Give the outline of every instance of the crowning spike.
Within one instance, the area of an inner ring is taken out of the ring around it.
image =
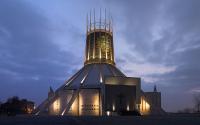
[[[157,92],[157,88],[155,84],[154,87],[154,92]]]
[[[113,19],[111,15],[111,31],[113,35]]]
[[[86,36],[88,33],[88,15],[87,13],[86,20]],[[85,60],[87,60],[87,44],[86,42],[85,51]],[[87,38],[86,37],[86,39],[87,39]]]
[[[96,25],[95,21],[96,23],[95,18],[95,8],[94,11],[94,31],[95,29],[95,23]]]
[[[100,22],[99,29],[101,29],[101,7],[100,10]],[[101,60],[101,47],[100,46],[99,51],[100,49],[99,54]]]
[[[86,28],[87,28],[86,32],[88,35],[88,15],[87,13],[86,22]]]
[[[111,24],[110,13],[108,19],[109,17],[109,24],[108,22],[109,28],[109,33],[111,30],[111,25],[110,27]]]
[[[113,19],[111,15],[111,31],[113,37]],[[111,55],[112,59],[113,61],[114,59],[114,47],[113,47],[112,48],[112,57]],[[112,42],[112,47],[113,45],[113,44]]]
[[[101,7],[100,10],[100,22],[99,29],[101,29]]]
[[[105,9],[105,31],[106,29],[106,7]]]
[[[93,60],[95,57],[95,45],[96,47],[95,43],[96,45],[95,36],[95,28],[96,30],[95,26],[96,22],[95,24],[95,9],[93,10],[94,12],[94,39],[93,52]]]
[[[107,26],[106,19],[106,7],[105,9],[105,23],[104,21],[105,29],[104,27],[105,32],[105,36],[106,36],[106,24]],[[106,46],[106,59],[108,59],[107,47],[107,43],[105,46]],[[107,37],[105,37],[105,41],[107,41],[106,38]]]
[[[91,31],[91,9],[90,12],[90,26],[89,30]]]

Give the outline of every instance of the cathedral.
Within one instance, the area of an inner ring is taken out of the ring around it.
[[[157,91],[155,86],[153,92],[144,92],[141,88],[141,78],[135,77],[128,77],[117,68],[116,65],[114,56],[113,35],[113,27],[111,18],[106,16],[106,12],[103,19],[100,14],[98,21],[95,18],[95,12],[92,16],[90,12],[89,18],[87,17],[86,41],[85,52],[85,59],[83,67],[63,84],[63,85],[54,91],[51,87],[48,94],[48,98],[41,103],[35,110],[34,113],[37,115],[58,115],[81,116],[117,116],[122,115],[122,112],[132,112],[136,111],[143,115],[160,115],[165,113],[161,106],[161,93]]]

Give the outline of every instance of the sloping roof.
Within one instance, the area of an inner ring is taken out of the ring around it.
[[[54,96],[50,99],[48,98],[40,104],[34,112],[37,114],[42,113],[59,95],[58,93],[63,90],[66,89],[74,89],[78,90],[80,87],[81,84],[81,87],[100,87],[103,81],[103,78],[106,76],[118,76],[125,77],[125,75],[118,69],[114,66],[115,65],[101,63],[101,64],[96,63],[94,64],[88,64],[84,66],[76,73],[70,78],[60,87],[55,91]]]
[[[118,69],[113,65],[109,64],[100,64],[96,63],[98,64],[90,64],[86,65],[81,69],[65,83],[65,88],[76,88],[80,86],[82,84],[84,86],[98,86],[102,83],[105,76],[120,76],[125,77],[125,75]]]

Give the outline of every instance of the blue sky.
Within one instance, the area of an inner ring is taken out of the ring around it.
[[[162,92],[162,106],[168,111],[175,111],[189,107],[193,107],[193,96],[200,93],[200,57],[199,59],[200,51],[200,0],[131,0],[44,0],[1,0],[0,3],[0,92],[0,100],[3,101],[9,97],[16,95],[23,98],[27,98],[34,101],[38,104],[47,97],[47,93],[51,85],[55,90],[66,80],[83,66],[86,28],[86,16],[94,7],[98,13],[100,8],[105,8],[109,11],[113,18],[115,57],[116,65],[128,76],[142,77],[142,87],[144,91],[152,91],[154,85],[157,85],[158,90]]]

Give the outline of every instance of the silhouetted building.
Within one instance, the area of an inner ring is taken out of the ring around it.
[[[34,102],[30,101],[29,101],[25,99],[20,100],[18,97],[13,97],[9,99],[8,98],[7,102],[1,104],[0,107],[0,113],[3,114],[11,115],[22,114],[31,114],[33,112],[34,108]]]

